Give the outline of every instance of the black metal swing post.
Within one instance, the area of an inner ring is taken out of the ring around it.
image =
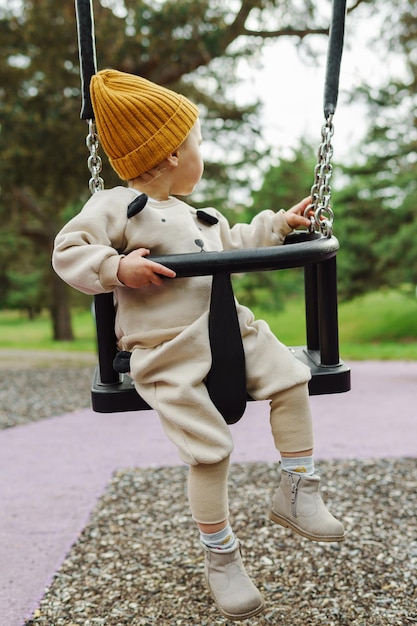
[[[339,348],[337,302],[336,254],[339,247],[338,240],[329,232],[325,236],[316,232],[306,233],[294,233],[287,238],[286,245],[270,248],[174,255],[150,258],[172,268],[179,277],[215,274],[221,272],[230,274],[252,271],[265,271],[304,266],[305,280],[306,331],[306,346],[291,349],[299,359],[308,364],[312,372],[309,391],[312,395],[344,392],[350,390],[350,368],[339,359]],[[115,313],[112,293],[94,296],[97,332],[99,366],[95,373],[92,390],[93,410],[100,412],[110,412],[136,410],[150,408],[137,394],[129,377],[115,372],[113,368],[113,360],[117,352],[114,328]],[[89,89],[90,79],[96,71],[96,62],[92,0],[75,0],[76,7],[83,103],[80,118],[94,122]],[[343,41],[346,0],[333,0],[333,12],[329,40],[325,87],[324,106],[326,120],[333,115],[337,102],[339,75]],[[90,190],[97,191],[99,187],[90,184]]]

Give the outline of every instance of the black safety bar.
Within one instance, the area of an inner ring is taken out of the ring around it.
[[[183,277],[209,275],[218,272],[235,273],[278,270],[304,266],[306,321],[306,346],[288,348],[310,368],[313,375],[308,387],[311,395],[338,393],[350,391],[350,369],[339,357],[336,258],[339,243],[335,237],[327,238],[317,233],[293,233],[287,237],[285,245],[277,247],[148,257],[173,269],[179,278]],[[93,409],[99,412],[110,412],[146,409],[150,408],[136,392],[129,376],[117,373],[113,368],[113,360],[117,352],[117,342],[114,330],[115,312],[112,293],[95,295],[95,303],[99,364],[94,377],[92,391]]]

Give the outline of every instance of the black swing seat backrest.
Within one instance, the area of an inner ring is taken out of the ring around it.
[[[306,346],[289,347],[297,358],[310,367],[312,376],[309,386],[309,395],[340,393],[350,391],[350,369],[339,357],[338,318],[337,307],[336,256],[339,245],[335,237],[328,238],[316,233],[297,232],[288,236],[284,246],[230,251],[169,255],[161,257],[149,257],[174,269],[178,277],[194,276],[221,273],[231,274],[252,271],[267,271],[304,266],[306,322]],[[113,293],[95,295],[95,306],[99,364],[95,371],[92,386],[92,410],[105,413],[149,409],[149,405],[138,395],[129,376],[114,370],[113,362],[117,354],[116,339],[114,332],[115,312],[113,302]],[[227,379],[222,383],[227,391]]]

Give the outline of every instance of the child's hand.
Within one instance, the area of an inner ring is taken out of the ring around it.
[[[308,217],[304,217],[304,212],[311,203],[311,196],[305,198],[300,202],[285,212],[285,218],[289,226],[294,229],[300,226],[310,227],[310,221]]]
[[[151,285],[161,286],[162,282],[161,275],[173,279],[176,275],[174,271],[161,264],[152,261],[144,258],[151,253],[149,249],[141,248],[132,252],[120,259],[118,274],[118,278],[122,283],[128,287],[135,288],[147,287]]]

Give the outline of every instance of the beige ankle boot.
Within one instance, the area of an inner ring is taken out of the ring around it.
[[[239,541],[233,551],[213,551],[202,544],[205,551],[205,576],[211,593],[221,614],[229,620],[244,620],[256,615],[264,609],[264,602],[260,593],[250,579],[245,570],[241,557]]]
[[[290,473],[282,469],[280,485],[275,495],[269,517],[273,522],[292,529],[299,534],[313,541],[326,542],[336,542],[343,541],[345,537],[343,524],[336,519],[327,509],[319,493],[320,478],[316,476],[306,476],[302,474]]]

